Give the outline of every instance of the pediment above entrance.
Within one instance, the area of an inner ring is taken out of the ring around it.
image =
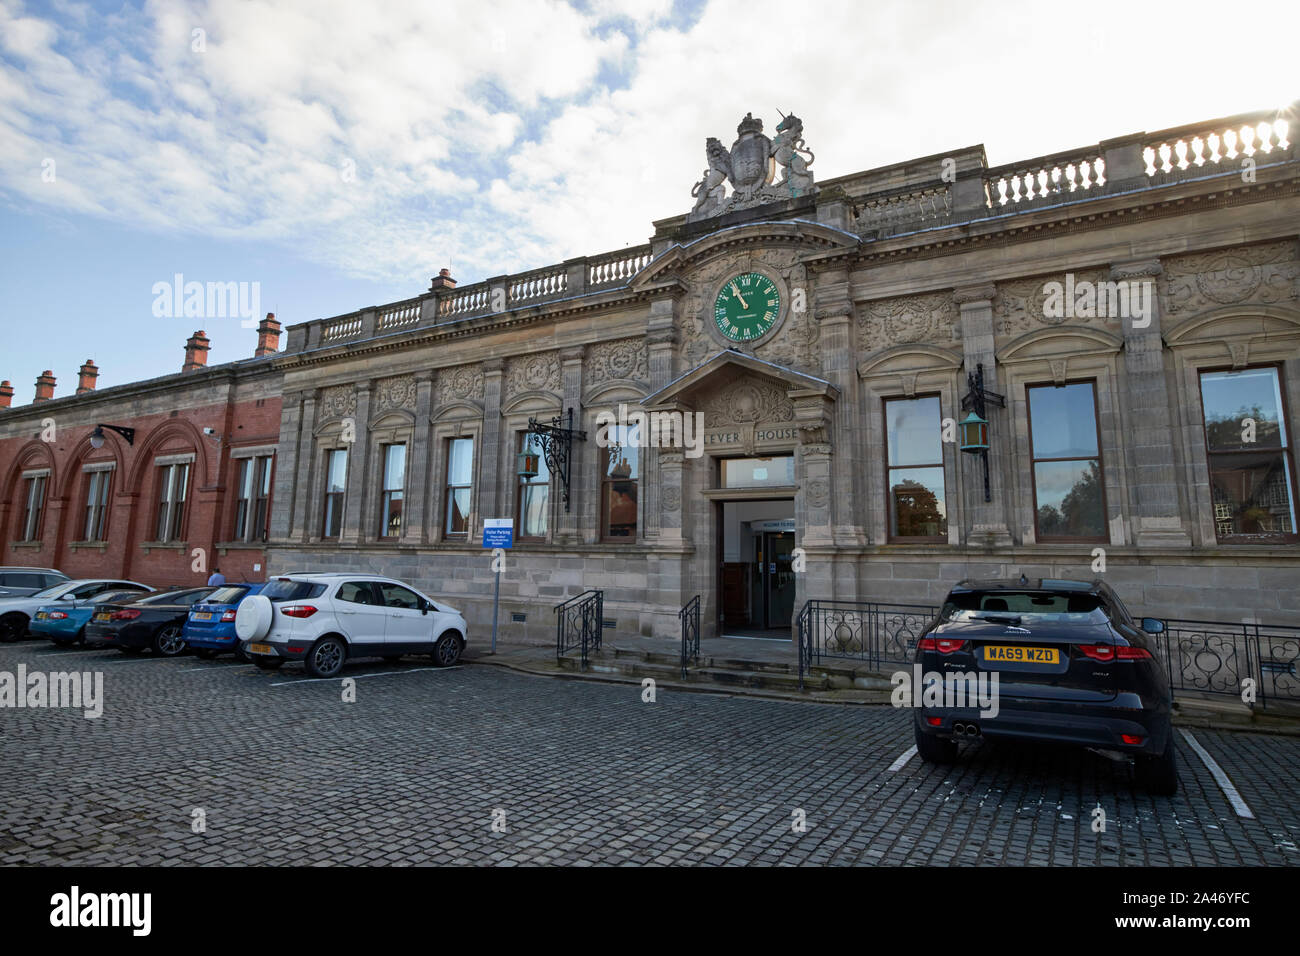
[[[840,390],[826,380],[732,350],[723,350],[646,398],[643,404],[647,408],[679,407],[706,412],[706,426],[710,412],[721,422],[741,423],[759,421],[764,414],[784,414],[786,403],[793,409],[793,397],[821,397],[828,400],[837,398]],[[793,419],[792,410],[787,419]]]

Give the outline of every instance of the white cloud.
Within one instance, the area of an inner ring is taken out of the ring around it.
[[[1293,3],[1255,4],[1251,18],[1224,19],[1219,4],[1189,0],[1174,13],[1101,0],[1068,24],[1021,0],[992,15],[971,4],[823,0],[809,17],[776,0],[712,0],[685,31],[671,23],[672,0],[594,0],[574,6],[557,0],[429,5],[322,0],[156,0],[106,16],[83,4],[57,0],[54,14],[27,12],[14,0],[0,0],[0,178],[9,196],[56,210],[86,213],[155,229],[190,231],[231,238],[280,239],[295,251],[351,273],[415,283],[448,263],[463,281],[643,242],[654,220],[686,212],[709,135],[730,143],[736,123],[750,109],[773,129],[778,108],[801,115],[819,179],[984,142],[993,165],[1096,142],[1102,138],[1231,113],[1296,97],[1286,52],[1259,39],[1294,35],[1299,17]],[[1225,84],[1220,68],[1245,48],[1256,51],[1248,70]],[[41,160],[58,160],[58,182],[41,182]],[[205,30],[206,52],[192,51],[194,29]]]

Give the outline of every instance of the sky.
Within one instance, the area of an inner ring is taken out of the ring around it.
[[[1300,97],[1293,41],[1300,32],[1300,2],[1094,2],[1089,5],[931,0],[820,0],[815,4],[753,0],[481,0],[413,3],[343,0],[171,0],[137,3],[0,0],[0,378],[13,381],[16,405],[30,402],[38,373],[50,368],[58,379],[57,396],[73,393],[82,361],[96,360],[100,388],[179,371],[187,336],[202,327],[211,339],[211,364],[252,356],[257,333],[238,316],[185,317],[167,314],[176,282],[238,283],[247,303],[289,325],[417,296],[443,267],[463,284],[646,242],[657,220],[689,211],[710,135],[729,145],[748,110],[773,131],[781,111],[800,115],[819,180],[981,143],[992,166],[1092,144],[1112,137],[1289,104]]]

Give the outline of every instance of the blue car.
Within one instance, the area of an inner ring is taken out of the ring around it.
[[[221,586],[204,599],[190,608],[182,635],[185,642],[200,659],[209,659],[223,653],[233,652],[241,659],[245,659],[240,647],[241,643],[235,632],[235,619],[237,606],[248,596],[260,593],[266,585],[259,583],[238,583]]]
[[[66,645],[85,641],[85,627],[99,603],[108,602],[132,601],[151,590],[143,585],[133,585],[128,587],[112,588],[90,596],[61,601],[57,604],[43,605],[38,607],[27,627],[32,636],[47,638],[57,644]]]

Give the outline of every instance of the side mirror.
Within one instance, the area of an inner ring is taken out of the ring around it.
[[[430,602],[422,598],[420,602],[420,608],[422,615],[427,615],[430,609]]]
[[[70,592],[61,595],[59,600],[69,601],[73,600],[77,600],[77,596]]]
[[[1163,621],[1149,617],[1144,617],[1141,621],[1141,626],[1143,631],[1150,634],[1159,634],[1164,633],[1166,629]]]

